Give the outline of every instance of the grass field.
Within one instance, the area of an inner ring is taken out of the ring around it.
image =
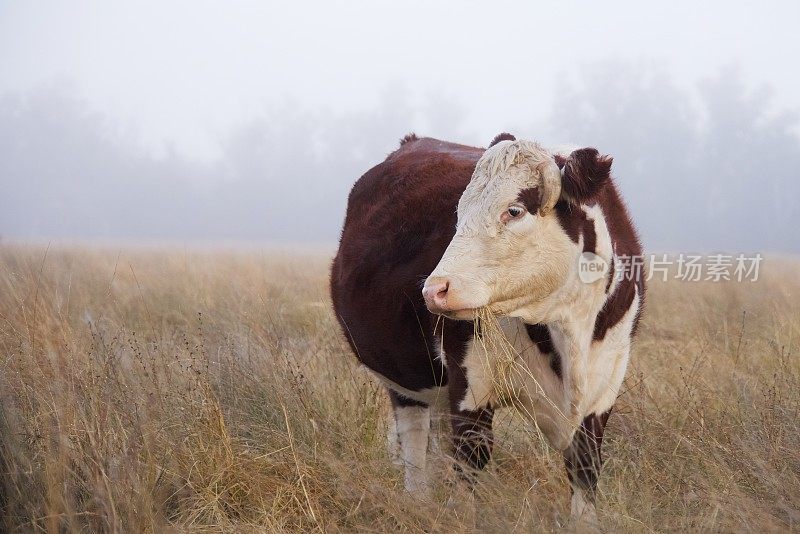
[[[432,501],[420,503],[402,493],[402,476],[387,458],[385,432],[387,403],[382,389],[354,363],[332,314],[327,295],[328,257],[320,254],[69,248],[4,245],[0,249],[0,484],[3,530],[65,532],[88,531],[148,532],[305,531],[423,532],[477,530],[489,532],[556,531],[569,513],[569,492],[560,454],[547,449],[532,426],[508,410],[499,413],[495,459],[481,479],[474,499],[462,486],[438,483]],[[756,283],[652,283],[626,382],[607,429],[598,511],[604,531],[800,531],[800,263],[766,258]],[[447,460],[439,457],[439,476],[448,478]]]

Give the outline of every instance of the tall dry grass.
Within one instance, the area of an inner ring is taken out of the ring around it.
[[[569,492],[560,456],[547,448],[529,425],[511,411],[500,412],[494,461],[480,480],[474,499],[462,487],[439,483],[430,502],[419,503],[402,492],[402,475],[390,464],[385,445],[386,403],[383,392],[353,361],[330,310],[327,297],[328,257],[307,254],[192,252],[5,246],[0,249],[0,453],[2,529],[13,531],[238,531],[443,531],[476,529],[491,532],[558,530],[568,511]],[[604,448],[607,461],[600,486],[599,515],[605,531],[800,531],[800,361],[800,268],[795,262],[767,260],[757,283],[652,283],[628,377],[608,428]],[[446,460],[440,457],[437,478],[447,478]]]

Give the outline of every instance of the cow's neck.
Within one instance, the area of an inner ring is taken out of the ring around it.
[[[604,276],[590,283],[581,280],[579,273],[579,259],[584,252],[592,252],[611,269],[613,254],[613,245],[603,213],[598,205],[584,206],[579,206],[587,224],[591,225],[592,243],[588,245],[582,233],[576,241],[570,240],[570,268],[565,281],[561,288],[546,299],[533,305],[521,316],[526,323],[546,324],[551,334],[553,346],[561,361],[564,406],[575,427],[580,423],[585,396],[587,392],[587,372],[595,323],[608,297],[609,278],[613,273],[606,272]]]

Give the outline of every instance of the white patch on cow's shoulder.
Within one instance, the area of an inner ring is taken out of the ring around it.
[[[458,406],[461,411],[472,411],[486,406],[494,399],[496,391],[493,376],[494,354],[488,354],[481,340],[474,335],[467,345],[462,365],[467,381],[467,386],[464,397]]]
[[[629,360],[631,343],[631,332],[640,306],[641,298],[638,292],[638,287],[635,287],[635,294],[630,306],[620,321],[608,330],[602,340],[593,342],[590,354],[588,374],[591,379],[588,398],[590,402],[585,411],[587,415],[592,413],[599,414],[603,413],[613,406],[623,381]]]

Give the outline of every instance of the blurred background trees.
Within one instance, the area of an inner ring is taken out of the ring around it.
[[[486,124],[482,132],[467,131],[462,119],[469,104],[435,93],[415,100],[401,84],[387,89],[373,108],[359,112],[308,111],[290,102],[275,106],[220,137],[221,156],[210,162],[193,161],[168,148],[158,156],[143,148],[134,132],[93,111],[70,86],[49,85],[26,94],[0,96],[0,230],[7,238],[156,239],[160,240],[333,243],[337,238],[350,186],[359,176],[397,147],[399,138],[409,131],[482,146],[501,130],[554,145],[564,142],[594,146],[614,156],[615,173],[650,251],[721,251],[800,252],[797,170],[800,166],[797,113],[773,109],[768,86],[752,92],[733,66],[712,74],[692,87],[678,87],[658,64],[610,62],[581,67],[577,75],[560,80],[546,121],[532,120],[522,111],[515,124]],[[524,102],[520,110],[537,108],[536,102]]]

